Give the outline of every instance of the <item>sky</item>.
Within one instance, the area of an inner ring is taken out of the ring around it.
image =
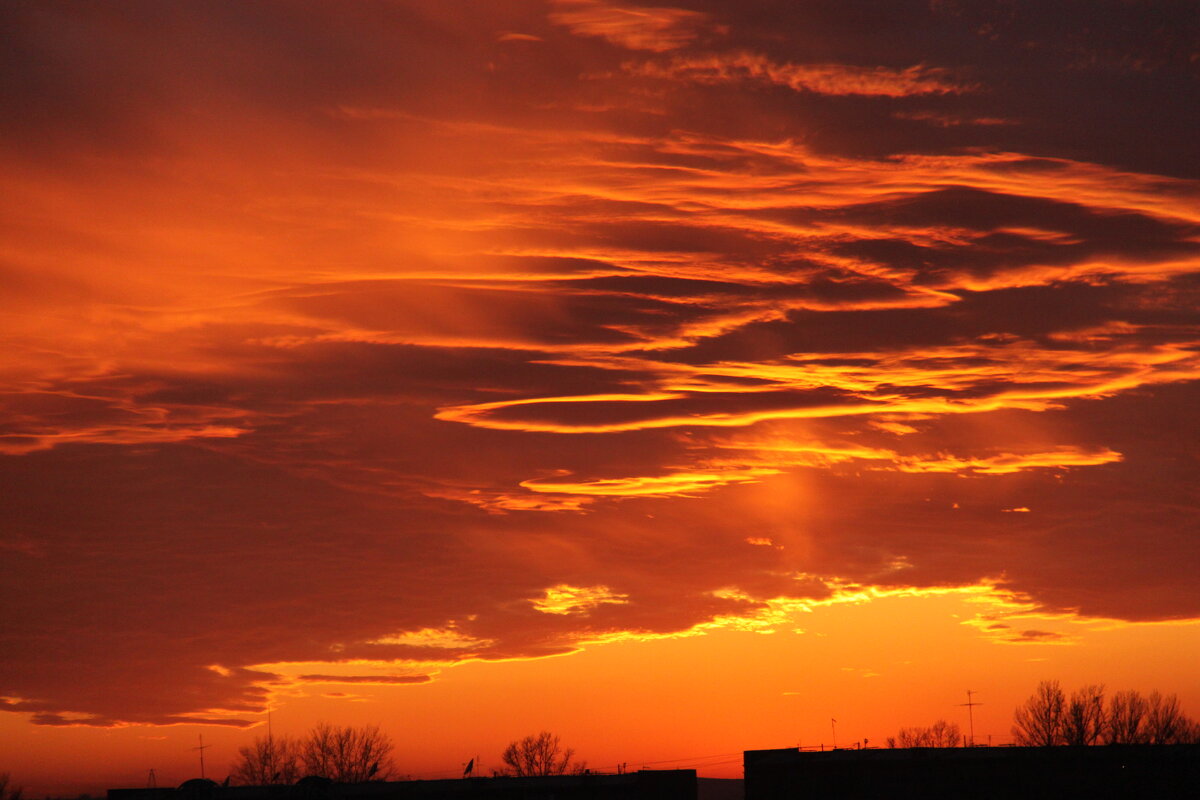
[[[648,0],[645,6],[611,0],[63,3],[3,4],[0,231],[0,711],[0,770],[37,795],[145,785],[151,768],[162,786],[196,776],[201,735],[209,777],[224,777],[239,748],[267,730],[299,734],[318,721],[378,725],[395,740],[398,769],[415,777],[454,777],[470,757],[493,769],[506,742],[548,728],[593,766],[699,766],[702,775],[737,776],[743,748],[880,743],[900,727],[948,719],[968,729],[967,689],[973,690],[975,740],[1008,743],[1012,709],[1042,680],[1178,693],[1185,709],[1200,715],[1200,420],[1200,9],[1189,1],[841,0]]]

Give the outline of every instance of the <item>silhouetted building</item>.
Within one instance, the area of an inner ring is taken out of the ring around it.
[[[202,785],[197,781],[186,782],[177,789],[109,789],[108,800],[442,800],[650,800],[736,800],[741,797],[741,781],[719,781],[697,778],[694,770],[643,770],[618,775],[592,774],[537,777],[507,777],[377,782],[354,784],[339,784],[321,779],[306,778],[293,785],[223,787],[209,781]]]
[[[744,782],[740,779],[710,778],[697,778],[697,800],[744,800]]]
[[[745,790],[742,778],[724,777],[697,777],[696,782],[696,800],[745,800]]]
[[[744,756],[745,800],[905,800],[912,798],[931,800],[971,798],[975,800],[1170,800],[1177,798],[1200,798],[1200,745],[1117,745],[1085,747],[912,748],[803,752],[793,749],[745,751]]]

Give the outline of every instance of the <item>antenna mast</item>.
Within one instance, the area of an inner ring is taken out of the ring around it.
[[[980,705],[982,705],[982,703],[973,702],[973,694],[977,693],[970,690],[966,690],[968,698],[968,703],[958,705],[968,707],[969,717],[969,729],[970,731],[969,746],[974,747],[973,717],[973,707]]]
[[[212,745],[204,745],[202,734],[198,734],[200,746],[192,749],[199,751],[201,779],[205,778],[204,750]]]

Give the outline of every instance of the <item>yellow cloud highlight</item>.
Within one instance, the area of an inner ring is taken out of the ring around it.
[[[708,622],[698,624],[683,635],[701,635],[708,630],[729,629],[763,633],[772,633],[794,625],[797,616],[802,613],[813,613],[822,608],[847,604],[854,605],[901,597],[934,597],[951,595],[958,596],[984,604],[1006,607],[1017,602],[1010,593],[998,588],[995,582],[987,581],[960,586],[918,587],[905,586],[895,587],[867,586],[831,578],[822,581],[830,590],[830,596],[820,599],[787,597],[757,598],[735,586],[713,591],[713,597],[742,601],[753,609],[741,614],[720,615]],[[798,580],[812,577],[798,574]]]
[[[303,683],[331,684],[372,685],[386,686],[422,684],[430,682],[432,678],[427,675],[353,675],[331,674],[306,674],[297,676],[297,680]]]
[[[871,470],[893,470],[909,473],[956,473],[986,475],[1010,474],[1031,469],[1058,469],[1115,463],[1122,460],[1122,455],[1110,449],[1091,450],[1065,445],[1048,451],[1019,453],[1006,452],[984,456],[955,456],[942,453],[926,455],[904,455],[885,449],[804,443],[790,443],[777,439],[760,442],[741,440],[708,442],[709,446],[719,449],[746,452],[754,455],[704,459],[694,466],[664,475],[569,481],[564,474],[553,478],[524,480],[519,484],[530,492],[598,497],[691,497],[724,486],[755,483],[794,467],[824,468],[855,461],[867,461]],[[542,503],[535,495],[524,502],[513,502],[510,508],[526,510],[583,510],[576,504]],[[747,539],[751,544],[772,545],[771,539]],[[1025,507],[1006,511],[1029,511]]]
[[[543,613],[557,615],[585,614],[591,610],[603,604],[625,604],[629,602],[627,595],[614,592],[607,586],[576,587],[565,584],[560,584],[546,589],[544,597],[532,601],[533,609]]]
[[[368,644],[395,645],[405,645],[422,648],[443,649],[458,649],[475,648],[487,646],[490,642],[473,638],[465,635],[453,627],[445,628],[424,628],[414,631],[402,632],[372,640]]]
[[[1018,593],[997,592],[990,596],[971,597],[968,601],[984,609],[960,623],[977,630],[980,634],[1001,644],[1075,644],[1083,633],[1134,628],[1158,628],[1169,627],[1200,628],[1200,619],[1191,618],[1145,621],[1129,621],[1100,616],[1084,616],[1075,609],[1060,611],[1045,609],[1031,598]]]
[[[794,420],[884,414],[953,414],[1010,409],[1042,410],[1070,398],[1095,398],[1146,385],[1200,378],[1200,357],[1188,343],[1120,343],[1108,348],[1052,348],[1019,339],[981,337],[976,343],[885,352],[847,352],[832,361],[825,355],[795,354],[776,362],[724,362],[691,366],[643,360],[640,367],[668,391],[534,398],[442,407],[436,417],[492,429],[566,433],[599,433],[679,427],[743,427],[769,420]],[[806,396],[815,390],[832,389],[842,393],[822,401],[792,404],[784,394],[774,407],[728,401],[724,408],[712,409],[700,403],[711,381],[722,378],[759,381],[737,393],[747,397],[791,390]],[[574,404],[605,406],[607,419],[574,420]],[[701,392],[680,389],[698,384]]]
[[[912,473],[945,473],[1008,474],[1030,469],[1091,466],[1120,462],[1123,455],[1108,448],[1092,449],[1063,445],[1050,450],[1019,453],[1006,452],[983,456],[956,456],[943,453],[921,455],[903,454],[888,449],[831,445],[810,442],[792,443],[776,438],[759,442],[751,440],[712,441],[711,446],[722,449],[746,451],[754,456],[729,459],[714,463],[770,466],[779,469],[796,466],[825,467],[852,461],[867,461],[871,470],[893,470]]]
[[[782,465],[809,466],[823,466],[855,460],[891,460],[896,458],[896,454],[890,450],[858,446],[849,446],[811,442],[791,442],[777,438],[762,441],[746,440],[716,441],[713,446],[723,449],[755,451],[765,461]]]
[[[520,483],[521,487],[540,492],[606,496],[688,496],[730,484],[754,482],[769,475],[777,474],[780,470],[768,468],[745,468],[714,471],[684,471],[661,476],[646,476],[573,482],[531,479]]]
[[[1107,448],[1091,451],[1071,446],[1063,446],[1051,451],[1025,454],[1004,453],[987,457],[962,458],[951,456],[940,456],[931,458],[911,457],[897,457],[897,469],[906,472],[971,472],[981,474],[1009,474],[1032,468],[1054,468],[1097,465],[1118,462],[1123,459],[1122,454]],[[1016,508],[1012,511],[1028,511],[1028,508]]]
[[[970,584],[931,587],[866,585],[832,578],[821,581],[831,590],[829,596],[821,599],[789,597],[760,598],[736,587],[728,587],[711,592],[712,597],[744,603],[748,609],[744,613],[720,615],[681,631],[665,633],[632,630],[616,631],[598,635],[586,634],[575,640],[580,647],[613,642],[646,641],[699,637],[724,630],[768,634],[783,632],[804,633],[795,625],[800,614],[813,614],[835,606],[868,604],[906,598],[958,598],[982,611],[960,624],[975,628],[982,637],[998,644],[1074,644],[1080,639],[1077,630],[1101,630],[1116,626],[1129,627],[1145,623],[1127,623],[1039,611],[1034,604],[1019,594],[1004,589],[996,579],[986,579]],[[1200,622],[1190,620],[1165,624],[1194,626]],[[796,580],[809,579],[813,576],[795,575]]]

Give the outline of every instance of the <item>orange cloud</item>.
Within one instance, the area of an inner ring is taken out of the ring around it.
[[[554,6],[558,9],[550,14],[550,20],[569,29],[573,34],[601,38],[624,48],[657,52],[665,52],[683,47],[696,39],[702,29],[708,26],[708,14],[679,8],[614,5],[602,0],[554,0]]]
[[[624,68],[629,74],[649,78],[710,85],[728,83],[753,82],[784,86],[796,91],[830,95],[850,95],[896,97],[953,94],[971,91],[973,87],[950,80],[944,70],[918,65],[898,70],[885,67],[869,67],[841,64],[812,64],[778,63],[763,55],[744,51],[730,54],[714,54],[702,56],[676,56],[665,62],[650,61],[624,64]]]
[[[503,32],[497,35],[496,39],[501,42],[518,41],[525,41],[538,42],[545,41],[540,37],[529,34],[517,32]]]
[[[48,449],[65,444],[78,443],[136,445],[140,444],[185,442],[198,439],[221,438],[233,438],[248,432],[245,428],[206,425],[197,427],[178,426],[161,429],[151,429],[139,426],[121,429],[103,427],[78,429],[67,432],[39,434],[0,434],[0,453],[17,455]]]

